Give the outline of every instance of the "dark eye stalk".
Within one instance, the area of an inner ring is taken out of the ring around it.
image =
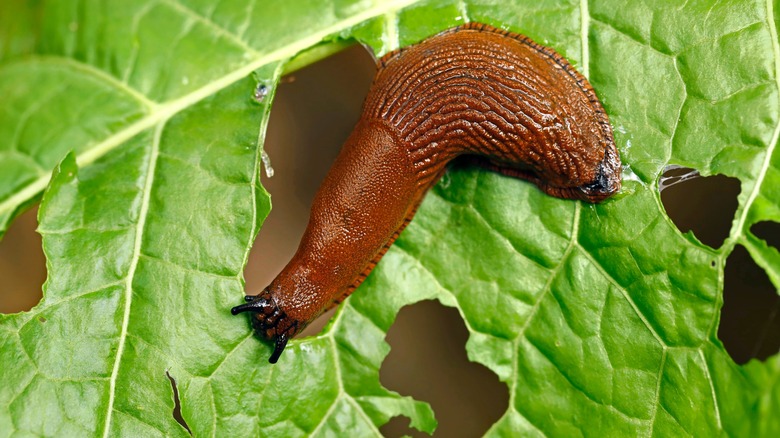
[[[252,312],[252,323],[256,333],[260,334],[269,339],[273,339],[275,344],[273,353],[268,361],[273,364],[276,363],[284,350],[290,337],[289,332],[291,328],[297,327],[297,323],[284,330],[279,326],[280,321],[286,319],[283,312],[278,307],[270,296],[266,297],[267,293],[255,296],[248,295],[244,298],[246,303],[232,308],[230,312],[234,315],[245,312]]]

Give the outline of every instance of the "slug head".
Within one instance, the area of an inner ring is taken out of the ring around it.
[[[290,339],[297,333],[299,324],[298,321],[293,320],[287,316],[285,312],[281,310],[276,301],[266,288],[260,295],[254,296],[245,296],[246,303],[232,308],[230,312],[234,315],[245,312],[251,312],[252,324],[256,334],[263,338],[274,342],[274,350],[269,360],[270,363],[276,363]]]
[[[612,137],[610,132],[607,139],[608,143],[605,149],[605,154],[603,159],[595,168],[594,176],[590,182],[583,184],[579,186],[565,189],[566,193],[555,196],[581,200],[592,203],[597,203],[618,192],[621,187],[621,164],[616,151]]]

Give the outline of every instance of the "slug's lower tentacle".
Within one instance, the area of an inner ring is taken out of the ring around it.
[[[298,323],[287,317],[284,311],[280,309],[275,300],[267,291],[257,296],[245,296],[246,303],[232,308],[230,312],[234,315],[245,312],[252,312],[252,324],[255,332],[266,338],[275,340],[275,349],[268,362],[276,363],[284,349],[288,341],[297,331]]]
[[[413,216],[426,191],[440,178],[448,162],[461,155],[475,155],[481,164],[507,175],[528,180],[552,196],[598,202],[620,190],[620,162],[607,116],[589,83],[563,57],[525,37],[477,23],[470,23],[442,33],[416,45],[389,54],[379,61],[379,70],[364,105],[363,114],[316,195],[308,225],[295,256],[261,294],[234,308],[232,313],[253,312],[253,327],[260,336],[276,341],[271,363],[276,361],[289,340],[326,309],[337,304],[362,282]]]

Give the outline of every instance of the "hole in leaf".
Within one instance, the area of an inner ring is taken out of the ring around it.
[[[256,295],[271,282],[290,260],[296,251],[308,221],[311,204],[318,188],[360,116],[362,105],[376,70],[373,60],[362,46],[355,46],[282,78],[274,99],[264,148],[270,157],[275,173],[271,179],[263,175],[262,184],[273,195],[273,208],[253,245],[245,272],[247,294]],[[327,312],[304,331],[304,336],[318,333],[334,313]]]
[[[38,207],[36,206],[16,218],[0,243],[0,308],[0,313],[14,313],[29,310],[39,303],[42,297],[42,286],[46,278],[46,265],[42,247],[42,240],[40,235],[36,232]]]
[[[728,236],[730,229],[738,204],[737,198],[740,192],[740,181],[736,178],[719,175],[703,177],[696,170],[678,166],[668,166],[659,180],[659,188],[662,202],[667,214],[682,233],[692,231],[698,240],[707,245],[714,248],[719,248]]]
[[[765,241],[768,245],[780,250],[780,223],[769,221],[762,221],[751,226],[750,231],[757,237]]]
[[[415,430],[415,429],[410,426],[411,421],[409,418],[402,416],[397,416],[392,418],[384,425],[379,429],[384,437],[428,437],[428,435]],[[434,432],[435,436],[440,434]]]
[[[763,269],[755,263],[746,249],[741,246],[736,246],[728,258],[724,270],[724,301],[718,335],[728,352],[736,363],[743,364],[754,358],[763,360],[780,351],[780,297]]]
[[[439,423],[434,436],[444,437],[457,436],[481,436],[498,420],[508,407],[508,389],[488,368],[468,360],[465,349],[468,332],[458,312],[435,301],[425,301],[403,308],[387,335],[387,340],[393,349],[383,363],[380,372],[380,380],[385,387],[430,403]],[[408,418],[397,418],[380,428],[385,436],[395,437],[405,435],[425,438],[429,435],[408,428]]]
[[[174,402],[173,417],[181,426],[185,428],[190,435],[193,435],[188,425],[184,419],[181,413],[181,405],[177,385],[175,380],[166,369],[166,375],[170,382],[173,392],[174,398]]]

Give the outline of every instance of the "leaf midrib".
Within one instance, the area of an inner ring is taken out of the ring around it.
[[[202,100],[226,88],[249,75],[256,70],[266,65],[288,59],[300,52],[316,44],[329,36],[373,18],[402,8],[421,0],[389,0],[337,22],[330,26],[301,38],[253,60],[241,67],[180,98],[153,107],[149,114],[115,133],[93,147],[76,156],[77,166],[82,167],[92,163],[136,135],[165,121]],[[11,214],[20,205],[42,192],[51,179],[51,174],[46,174],[29,183],[0,204],[0,215]],[[132,93],[122,87],[129,94],[135,98],[137,93]],[[100,75],[91,69],[91,74]],[[69,58],[62,58],[72,62]]]
[[[134,244],[131,262],[125,282],[124,293],[124,306],[121,330],[116,354],[109,382],[109,398],[103,436],[108,437],[111,424],[116,391],[116,382],[127,336],[133,293],[133,282],[140,257],[144,231],[149,209],[151,194],[151,188],[154,182],[157,161],[159,154],[159,146],[162,132],[166,123],[160,123],[155,132],[149,155],[147,173],[142,191],[142,200],[134,238]]]
[[[776,125],[760,170],[757,176],[752,189],[740,213],[735,227],[732,231],[731,243],[728,247],[733,248],[737,240],[743,241],[747,234],[744,229],[748,215],[753,203],[758,196],[762,185],[770,167],[773,154],[780,137],[780,120]],[[774,19],[774,11],[773,0],[766,0],[767,25],[769,29],[772,42],[773,51],[775,62],[775,81],[778,92],[780,95],[780,45],[778,42],[778,34]],[[723,252],[724,255],[730,253],[730,249]]]

